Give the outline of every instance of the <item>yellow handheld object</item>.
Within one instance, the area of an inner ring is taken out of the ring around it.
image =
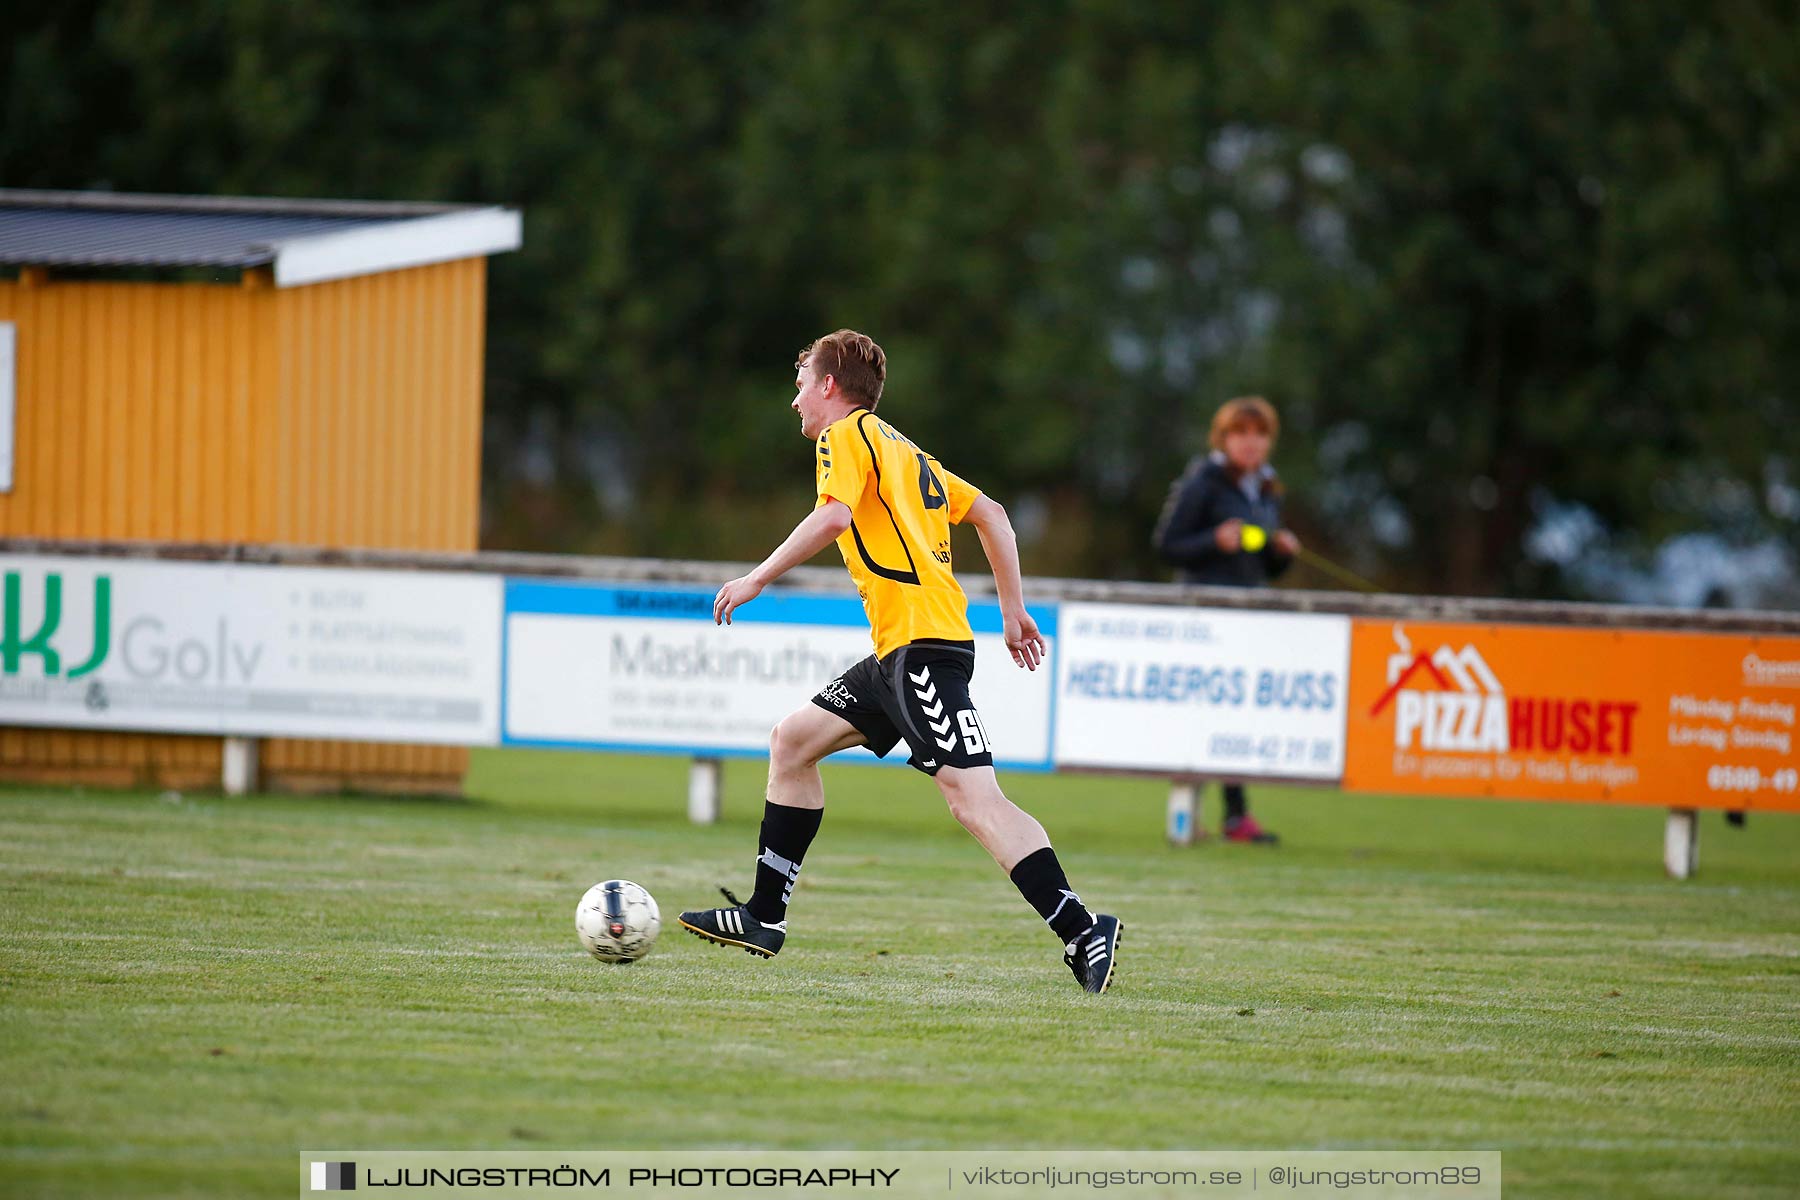
[[[1240,547],[1242,551],[1252,553],[1260,551],[1267,544],[1268,536],[1265,529],[1257,525],[1248,524],[1241,526],[1240,535]]]

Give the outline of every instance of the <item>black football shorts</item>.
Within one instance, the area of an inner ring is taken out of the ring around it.
[[[855,664],[813,697],[813,704],[846,720],[863,735],[870,750],[882,758],[903,738],[911,751],[909,764],[931,776],[943,767],[992,766],[993,760],[987,735],[968,693],[975,660],[973,642],[921,640],[892,651],[884,660],[871,656]]]

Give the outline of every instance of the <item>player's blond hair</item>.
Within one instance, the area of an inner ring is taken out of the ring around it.
[[[1279,419],[1274,406],[1261,396],[1245,396],[1227,400],[1217,411],[1212,420],[1208,446],[1215,450],[1223,450],[1226,436],[1241,429],[1252,428],[1264,433],[1270,438],[1271,449],[1279,434]]]
[[[818,376],[830,375],[847,395],[872,411],[877,407],[885,383],[886,357],[880,346],[867,335],[845,328],[819,338],[801,350],[796,363],[797,370],[810,364]]]

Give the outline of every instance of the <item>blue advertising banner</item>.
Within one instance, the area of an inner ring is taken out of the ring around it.
[[[712,623],[712,590],[508,578],[504,598],[502,741],[506,745],[676,753],[707,757],[763,757],[773,725],[873,650],[861,603],[853,596],[770,590],[738,611],[730,627]],[[968,613],[977,643],[977,671],[970,691],[992,741],[997,765],[1012,770],[1050,770],[1057,611],[1051,606],[1031,608],[1052,652],[1035,673],[1018,668],[1004,648],[999,605],[972,601]],[[875,761],[858,748],[838,756],[841,761]],[[898,748],[885,761],[900,764],[906,755]]]

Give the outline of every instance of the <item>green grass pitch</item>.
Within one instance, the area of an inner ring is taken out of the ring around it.
[[[484,751],[461,801],[81,793],[33,788],[0,795],[0,1195],[290,1195],[299,1148],[580,1149],[709,1146],[936,1148],[1499,1148],[1509,1196],[1791,1196],[1800,1177],[1800,819],[1753,815],[1744,832],[1704,815],[1700,877],[1682,885],[1660,876],[1661,811],[1347,796],[1331,792],[1253,788],[1253,804],[1284,845],[1169,847],[1162,841],[1163,784],[1090,777],[1004,776],[1011,795],[1044,819],[1083,897],[1124,917],[1128,931],[1113,992],[1097,998],[1078,991],[1049,932],[915,772],[827,767],[828,809],[797,891],[787,949],[769,963],[697,941],[674,924],[678,910],[714,903],[717,882],[748,892],[760,806],[760,762],[728,764],[725,821],[707,829],[687,824],[682,759]],[[614,875],[638,880],[660,900],[665,931],[649,958],[628,969],[596,964],[576,944],[572,910],[587,885]]]

